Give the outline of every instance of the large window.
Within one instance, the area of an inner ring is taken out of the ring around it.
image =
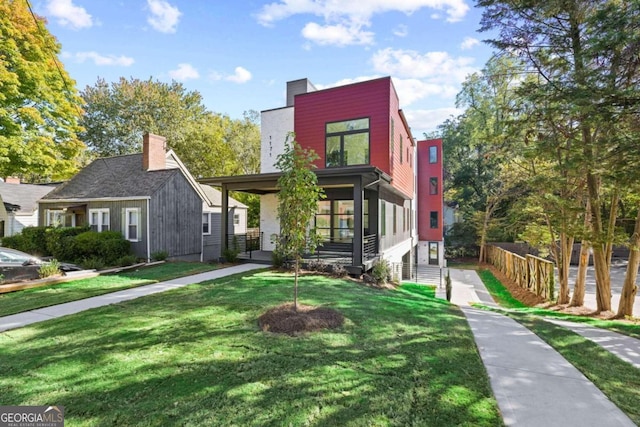
[[[140,208],[127,208],[125,211],[125,236],[127,240],[135,242],[140,240]]]
[[[351,242],[354,236],[354,204],[353,200],[323,200],[318,202],[318,207],[315,219],[316,229],[322,240],[338,242]],[[366,229],[369,220],[368,213],[368,200],[364,200],[363,207],[363,225]]]
[[[326,167],[333,167],[369,164],[369,119],[367,118],[353,120],[329,123],[326,124]]]
[[[109,208],[103,209],[89,209],[89,222],[91,230],[100,232],[109,230],[110,219]]]

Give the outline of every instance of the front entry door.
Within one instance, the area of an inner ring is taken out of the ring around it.
[[[429,265],[439,265],[438,243],[436,242],[429,242]]]

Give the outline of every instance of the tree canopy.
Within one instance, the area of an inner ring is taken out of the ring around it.
[[[84,146],[77,136],[80,129],[79,120],[82,113],[80,99],[75,88],[75,83],[66,72],[57,57],[60,52],[60,45],[45,27],[45,20],[31,13],[24,1],[1,0],[0,5],[0,101],[0,176],[17,175],[31,181],[47,181],[67,178],[77,171]]]

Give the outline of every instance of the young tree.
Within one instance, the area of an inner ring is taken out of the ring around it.
[[[0,176],[17,175],[32,181],[42,181],[64,179],[76,172],[79,166],[79,159],[85,148],[76,135],[80,129],[78,122],[81,114],[81,100],[78,96],[74,82],[66,72],[57,58],[61,48],[57,41],[46,29],[44,19],[31,14],[26,1],[0,0]]]
[[[300,262],[305,251],[314,252],[318,243],[318,236],[312,220],[317,210],[317,201],[324,197],[324,192],[317,184],[317,177],[313,170],[313,161],[318,158],[317,154],[311,150],[303,149],[295,139],[294,134],[290,133],[286,139],[284,152],[278,156],[275,166],[283,172],[278,181],[279,194],[278,216],[280,223],[280,235],[277,250],[281,256],[294,261],[294,310],[297,310],[298,281]]]

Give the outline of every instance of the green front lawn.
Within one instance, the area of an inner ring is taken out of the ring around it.
[[[64,405],[67,426],[120,425],[204,425],[272,426],[291,425],[368,426],[372,425],[493,426],[503,423],[467,322],[459,309],[411,286],[397,291],[372,289],[349,281],[319,276],[300,277],[300,303],[329,306],[342,312],[347,319],[343,328],[293,338],[261,332],[256,318],[268,308],[290,300],[294,288],[291,275],[269,271],[224,278],[81,313],[0,334],[0,387],[3,405]]]
[[[119,273],[78,280],[47,286],[0,294],[0,317],[35,309],[68,302],[149,284],[213,270],[218,267],[211,264],[180,262],[172,262]]]

